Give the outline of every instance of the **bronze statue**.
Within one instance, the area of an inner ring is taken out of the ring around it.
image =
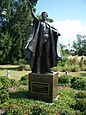
[[[29,4],[33,18],[34,18],[33,22],[32,33],[30,35],[29,39],[28,39],[26,44],[25,47],[25,54],[28,61],[30,65],[32,72],[33,73],[53,73],[53,72],[50,68],[54,67],[61,58],[61,55],[60,46],[58,42],[58,36],[60,36],[60,35],[57,30],[58,29],[56,29],[48,24],[46,20],[47,20],[48,14],[46,12],[42,12],[41,16],[42,18],[43,19],[39,19],[34,15],[30,1]]]

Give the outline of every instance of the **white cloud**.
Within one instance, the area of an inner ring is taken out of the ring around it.
[[[80,22],[82,21],[74,20],[67,19],[67,20],[56,21],[52,23],[55,28],[57,28],[61,35],[61,37],[59,37],[59,41],[64,44],[67,45],[69,42],[69,40],[72,46],[72,43],[75,39],[76,41],[76,36],[77,34],[86,35],[86,25],[84,25]]]

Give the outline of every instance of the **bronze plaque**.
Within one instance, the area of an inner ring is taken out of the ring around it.
[[[47,83],[36,82],[32,82],[31,85],[31,91],[34,93],[45,94],[49,95],[49,84]]]

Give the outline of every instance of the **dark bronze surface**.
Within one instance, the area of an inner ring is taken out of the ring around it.
[[[25,56],[27,60],[30,65],[32,72],[33,73],[52,73],[51,69],[49,69],[57,65],[58,62],[61,58],[61,54],[60,45],[58,41],[58,36],[60,36],[60,33],[59,35],[58,30],[53,27],[47,22],[48,14],[46,12],[42,12],[41,17],[41,19],[40,19],[36,16],[35,15],[33,11],[31,2],[28,2],[29,8],[31,9],[31,13],[34,20],[33,21],[32,31],[28,39],[24,49],[25,53]]]

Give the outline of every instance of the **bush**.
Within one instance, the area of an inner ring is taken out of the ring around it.
[[[82,90],[86,90],[86,79],[79,77],[81,78],[73,78],[71,81],[71,87],[75,89]]]
[[[80,67],[77,65],[73,65],[72,68],[71,72],[72,70],[72,72],[76,72],[80,71]]]
[[[0,82],[0,89],[4,88],[3,87],[3,85],[1,81]]]
[[[4,90],[4,89],[0,91],[0,103],[3,103],[7,101],[8,99],[9,101],[9,94],[8,90]]]
[[[10,79],[6,76],[2,76],[1,78],[0,76],[0,80],[3,86],[3,88],[9,88],[11,85]]]
[[[78,92],[75,97],[78,98],[86,98],[86,92]]]
[[[33,106],[32,110],[31,111],[32,114],[30,115],[47,115],[48,113],[49,112],[45,109],[38,106]]]
[[[24,75],[26,76],[22,76],[19,82],[21,83],[19,84],[27,85],[28,83],[28,75]]]
[[[70,66],[67,65],[61,68],[63,69],[61,71],[65,72],[66,70],[72,72],[76,72],[80,71],[80,69],[78,65],[74,66],[75,65],[68,65]]]
[[[19,64],[18,70],[21,71],[25,70],[26,71],[31,71],[30,66],[29,65],[25,65],[21,64],[20,66]]]
[[[77,99],[76,102],[75,107],[76,109],[81,111],[82,112],[86,110],[86,98],[82,98],[84,99]]]
[[[21,110],[19,108],[16,108],[12,109],[8,111],[7,111],[6,115],[23,115]]]
[[[67,58],[63,58],[62,60],[58,62],[59,67],[60,66],[71,65],[71,61]]]
[[[65,110],[61,110],[60,115],[75,115],[75,112],[73,111],[67,110],[69,109],[63,109]]]
[[[62,74],[62,76],[58,78],[58,82],[60,85],[69,86],[70,86],[71,80],[71,78],[72,76],[64,74],[63,76]]]
[[[16,87],[19,86],[19,82],[14,79],[11,79],[11,85],[12,87]]]
[[[19,59],[17,64],[21,65],[22,64],[26,64],[27,63],[25,59]]]

